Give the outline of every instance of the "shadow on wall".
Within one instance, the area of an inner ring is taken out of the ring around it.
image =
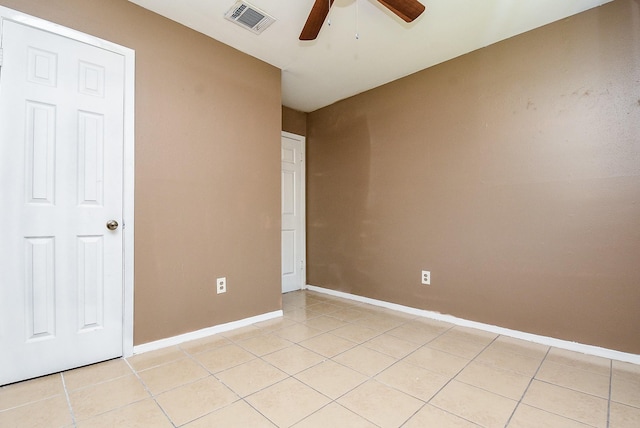
[[[314,172],[307,184],[307,211],[314,214],[307,227],[308,243],[307,253],[309,278],[323,278],[327,280],[322,286],[334,287],[342,291],[360,295],[372,281],[366,267],[371,262],[366,255],[380,244],[372,234],[374,230],[367,215],[370,196],[371,145],[369,127],[366,116],[353,117],[341,115],[325,121],[333,125],[309,130],[311,135],[316,135],[323,142],[321,151],[312,144],[308,147],[308,170]],[[342,219],[336,223],[335,218]]]

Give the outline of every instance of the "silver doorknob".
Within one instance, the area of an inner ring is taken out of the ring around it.
[[[116,220],[111,220],[106,223],[106,226],[109,230],[113,230],[112,231],[117,229],[119,224],[118,223]]]

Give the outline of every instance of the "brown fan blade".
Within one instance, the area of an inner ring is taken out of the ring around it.
[[[420,16],[425,10],[425,6],[416,0],[378,0],[379,2],[406,22],[411,22]]]
[[[315,40],[329,12],[330,6],[333,4],[334,0],[316,0],[310,12],[299,38],[301,40]]]

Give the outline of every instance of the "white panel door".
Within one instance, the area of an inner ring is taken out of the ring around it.
[[[286,292],[303,289],[306,280],[305,271],[305,212],[304,187],[305,183],[304,176],[304,138],[293,134],[283,133],[281,151],[282,173],[281,183],[282,189],[282,292]]]
[[[2,23],[3,61],[0,74],[0,287],[0,385],[121,356],[123,351],[123,242],[122,238],[123,188],[124,58],[119,54],[5,19]],[[111,219],[120,224],[111,231],[106,225]]]

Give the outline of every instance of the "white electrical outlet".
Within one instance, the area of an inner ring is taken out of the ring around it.
[[[430,271],[427,271],[423,270],[422,273],[422,284],[426,285],[430,285],[430,280],[431,278]]]
[[[223,278],[217,278],[216,283],[217,294],[226,293],[226,277],[221,277]]]

